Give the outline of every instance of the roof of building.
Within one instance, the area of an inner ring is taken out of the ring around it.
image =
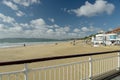
[[[120,32],[120,27],[117,28],[111,31],[108,31],[107,34],[112,33],[116,33]]]

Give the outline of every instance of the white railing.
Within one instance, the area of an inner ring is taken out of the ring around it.
[[[112,52],[91,53],[87,54],[73,55],[63,56],[53,57],[37,59],[27,60],[20,61],[6,62],[2,62],[0,63],[0,67],[8,66],[11,65],[15,65],[24,64],[24,68],[25,69],[21,70],[6,72],[1,72],[0,70],[0,80],[93,80],[91,79],[95,76],[97,76],[110,71],[115,69],[118,70],[119,70],[120,66],[120,51],[110,51]],[[49,61],[47,62],[54,60],[70,58],[70,59],[73,58],[82,57],[86,57],[86,56],[88,57],[84,60],[79,61],[75,62],[71,62],[67,63],[54,65],[52,66],[40,67],[34,68],[30,68],[29,64],[30,64],[34,62],[39,62]],[[109,54],[105,56],[105,54]]]

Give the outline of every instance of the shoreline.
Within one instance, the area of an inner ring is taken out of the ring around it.
[[[68,42],[66,41],[51,41],[49,42],[30,42],[16,43],[3,43],[0,45],[0,49],[9,48],[15,48],[20,47],[29,46],[40,45],[53,44],[65,42]]]

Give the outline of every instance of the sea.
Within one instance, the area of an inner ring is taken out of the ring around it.
[[[50,44],[55,43],[68,41],[69,40],[61,39],[63,40],[57,39],[50,39],[36,38],[2,38],[4,39],[0,39],[0,48],[6,48],[13,47],[17,47],[24,46],[24,44],[27,46],[33,45],[46,44]]]

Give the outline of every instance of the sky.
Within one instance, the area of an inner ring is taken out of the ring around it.
[[[59,39],[78,38],[84,37],[89,35],[105,31],[109,31],[118,27],[120,27],[120,0],[0,0],[0,38],[42,38]]]

